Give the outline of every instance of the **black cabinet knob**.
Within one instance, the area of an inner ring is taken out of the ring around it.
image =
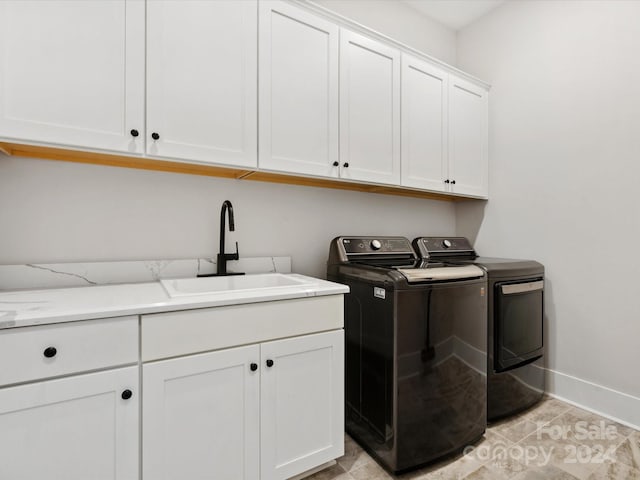
[[[457,181],[453,180],[452,179],[451,184],[455,184],[456,182]]]
[[[448,179],[444,180],[444,182],[445,184],[449,184],[451,182],[449,181],[451,180]]]
[[[255,363],[251,363],[250,366],[250,370],[252,371],[256,371],[258,369],[258,365]]]
[[[47,347],[44,351],[43,353],[46,358],[53,358],[57,353],[57,349],[54,347]]]
[[[132,129],[130,132],[131,136],[134,137],[138,137],[139,135],[139,131],[135,129]]]
[[[349,166],[349,164],[350,163],[347,162],[343,163],[343,167],[346,168],[350,167]]]
[[[272,367],[274,365],[274,361],[270,359],[269,358],[266,362],[267,367]]]
[[[335,167],[339,166],[339,162],[338,161],[334,161],[333,164],[334,168]]]
[[[160,136],[158,133],[154,132],[153,132],[151,136],[153,140],[157,140],[161,137]]]
[[[127,389],[123,391],[121,395],[122,399],[127,400],[131,398],[132,396],[133,395],[131,390]]]

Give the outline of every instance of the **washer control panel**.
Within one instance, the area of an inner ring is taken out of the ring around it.
[[[340,239],[343,247],[346,254],[374,254],[378,253],[382,254],[397,253],[414,253],[409,240],[403,237],[344,237]]]

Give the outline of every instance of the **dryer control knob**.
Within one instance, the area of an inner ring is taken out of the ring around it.
[[[379,250],[382,246],[381,242],[379,240],[375,239],[371,241],[371,248],[374,250]]]
[[[451,241],[447,239],[443,240],[443,247],[446,248],[450,248],[452,245]]]

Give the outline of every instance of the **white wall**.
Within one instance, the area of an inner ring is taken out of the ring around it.
[[[407,235],[410,239],[427,230],[439,234],[453,234],[455,230],[455,208],[452,203],[386,195],[225,179],[30,159],[0,157],[0,264],[44,263],[55,262],[213,257],[218,251],[220,206],[226,198],[233,202],[237,231],[227,235],[227,250],[238,240],[241,256],[291,255],[295,272],[324,277],[330,240],[337,235]]]
[[[394,39],[452,65],[456,63],[456,32],[397,0],[312,0],[317,4],[380,32]]]
[[[458,67],[490,82],[490,201],[485,205],[460,204],[457,208],[458,233],[474,238],[481,254],[538,259],[547,266],[548,367],[552,370],[551,386],[561,396],[640,425],[640,347],[640,292],[638,242],[640,238],[640,203],[638,196],[640,165],[640,2],[614,1],[535,1],[508,2],[458,34]],[[636,404],[636,413],[621,411],[610,402],[596,399],[600,393]],[[626,393],[636,399],[610,392],[607,388]]]

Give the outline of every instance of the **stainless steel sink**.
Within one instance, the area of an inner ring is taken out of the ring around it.
[[[161,280],[162,285],[171,297],[177,297],[199,295],[231,294],[238,292],[247,292],[251,291],[260,292],[277,291],[282,289],[309,286],[313,283],[303,278],[298,278],[294,275],[275,273],[267,273],[265,274],[255,274],[239,276],[227,276],[192,278]]]

